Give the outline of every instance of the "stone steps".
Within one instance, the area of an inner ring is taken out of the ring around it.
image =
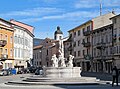
[[[94,85],[92,84],[96,85],[100,83],[97,81],[96,82],[96,78],[88,77],[82,77],[68,78],[53,78],[39,77],[30,77],[22,80],[16,81],[11,81],[6,83],[6,84],[13,85]]]

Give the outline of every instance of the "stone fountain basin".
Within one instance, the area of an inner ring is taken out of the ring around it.
[[[81,77],[80,73],[81,75],[81,67],[45,67],[43,68],[44,74],[45,77],[49,77],[50,79],[50,77],[55,78],[70,78],[77,77]]]

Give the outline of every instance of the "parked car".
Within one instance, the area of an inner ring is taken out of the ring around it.
[[[35,73],[36,69],[34,66],[32,66],[28,68],[29,72],[31,73]]]
[[[35,75],[43,75],[43,68],[42,67],[38,67],[35,72]]]
[[[0,74],[1,76],[5,76],[10,74],[10,71],[7,69],[2,69],[1,71],[0,69]]]

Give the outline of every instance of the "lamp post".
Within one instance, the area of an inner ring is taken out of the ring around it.
[[[42,65],[41,66],[42,58],[42,51],[40,49],[39,53],[40,51],[40,57],[39,58],[41,59],[39,63],[41,67]]]

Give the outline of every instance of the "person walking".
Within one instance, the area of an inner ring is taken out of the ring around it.
[[[114,86],[115,81],[117,86],[118,86],[118,77],[119,75],[118,70],[116,66],[114,66],[114,68],[112,70],[112,78],[113,76],[112,82],[112,86]]]

